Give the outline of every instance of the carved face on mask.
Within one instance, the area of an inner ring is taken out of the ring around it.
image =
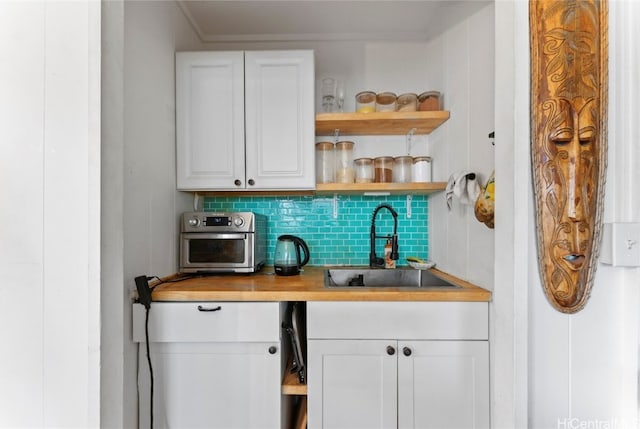
[[[591,1],[558,1],[541,0],[531,2],[532,76],[532,156],[536,202],[536,218],[539,264],[544,290],[549,301],[559,311],[573,313],[583,308],[589,296],[595,270],[600,237],[602,205],[606,162],[606,78],[606,35],[600,35],[602,15],[597,13],[602,4]],[[570,12],[562,11],[562,7],[571,8]],[[573,20],[567,22],[567,15],[571,15]]]

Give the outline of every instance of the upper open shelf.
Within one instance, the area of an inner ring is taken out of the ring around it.
[[[361,113],[324,113],[316,115],[316,136],[333,136],[338,129],[340,135],[404,135],[414,130],[414,134],[428,134],[449,119],[450,115],[448,111],[418,111],[414,112],[383,112]]]

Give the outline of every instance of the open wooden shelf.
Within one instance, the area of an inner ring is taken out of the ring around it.
[[[418,111],[414,112],[382,112],[360,113],[324,113],[316,115],[316,136],[333,136],[337,129],[340,135],[403,135],[409,133],[413,128],[415,134],[428,134],[448,120],[450,116],[449,111]]]
[[[426,195],[446,190],[447,182],[430,182],[426,183],[352,183],[348,184],[338,183],[316,184],[316,194],[365,194],[369,193],[373,195],[378,194],[403,194]]]

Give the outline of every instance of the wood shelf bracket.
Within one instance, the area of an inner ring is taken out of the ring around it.
[[[414,137],[416,130],[417,132],[417,128],[411,128],[406,135],[406,154],[409,155],[411,154],[411,150],[413,145],[413,135]]]

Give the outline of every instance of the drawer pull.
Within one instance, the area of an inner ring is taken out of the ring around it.
[[[212,308],[208,308],[201,306],[203,305],[198,305],[197,310],[203,312],[213,312],[221,310],[221,306],[219,306]]]

